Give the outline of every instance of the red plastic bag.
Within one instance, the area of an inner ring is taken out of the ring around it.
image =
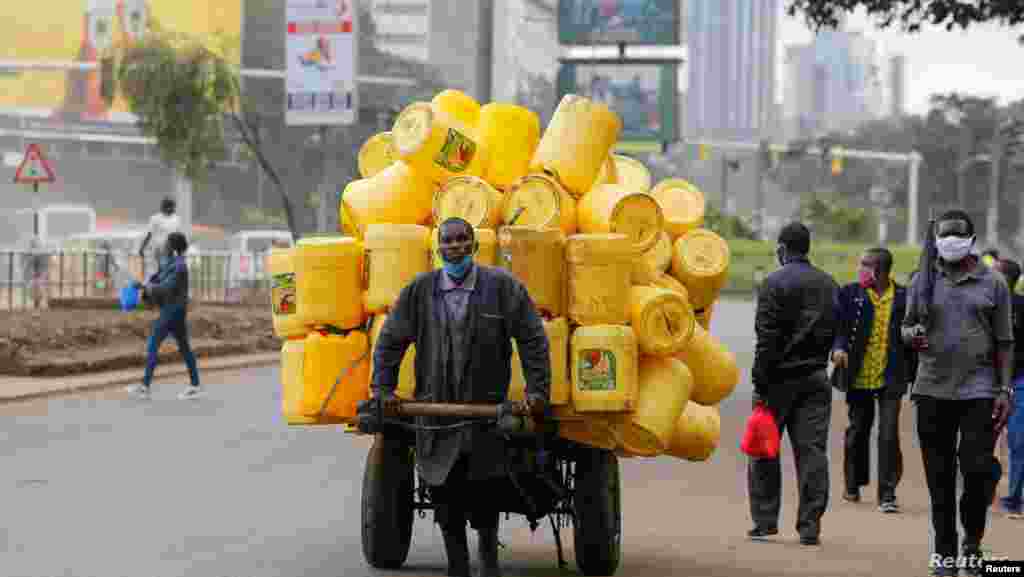
[[[763,405],[757,405],[748,419],[745,432],[742,438],[740,448],[743,453],[753,458],[778,458],[781,440],[778,427],[774,416],[770,409]]]

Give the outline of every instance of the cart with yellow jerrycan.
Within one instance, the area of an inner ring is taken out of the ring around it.
[[[418,417],[444,417],[447,424],[433,426],[449,430],[484,424],[505,437],[508,475],[502,491],[495,491],[501,512],[524,515],[535,532],[546,517],[553,533],[560,569],[566,568],[560,531],[572,524],[576,565],[584,576],[612,576],[618,570],[621,554],[621,491],[619,461],[613,451],[591,447],[557,436],[557,423],[547,415],[532,415],[521,403],[485,404],[448,404],[372,398],[361,403],[354,423],[356,431],[376,437],[366,460],[362,489],[361,521],[363,553],[368,564],[377,569],[398,569],[404,564],[411,544],[414,518],[435,509],[428,485],[417,475],[415,464],[415,432],[432,427],[418,424]]]

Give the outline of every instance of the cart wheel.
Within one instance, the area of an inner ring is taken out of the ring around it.
[[[574,514],[574,545],[577,567],[587,577],[610,576],[616,572],[621,559],[621,499],[619,467],[617,457],[611,451],[587,448],[579,452],[574,478],[575,488],[573,500]]]
[[[414,511],[414,473],[412,452],[408,445],[399,440],[386,439],[378,435],[368,454],[364,474],[362,490],[362,544],[364,557],[370,566],[380,569],[398,569],[405,563],[411,542]]]

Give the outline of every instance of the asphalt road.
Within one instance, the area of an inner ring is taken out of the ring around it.
[[[230,577],[444,575],[445,561],[440,533],[429,517],[417,521],[407,568],[393,573],[372,571],[362,559],[359,529],[360,484],[368,440],[344,434],[335,428],[286,427],[278,413],[279,389],[276,368],[208,375],[209,396],[190,402],[175,399],[184,382],[158,382],[152,401],[138,402],[117,391],[0,407],[0,575],[7,577]],[[750,543],[742,536],[749,526],[746,499],[745,461],[737,448],[740,428],[749,409],[750,389],[747,380],[723,405],[723,439],[719,450],[709,463],[688,463],[669,458],[623,461],[624,559],[618,575],[633,577],[675,575],[923,575],[928,555],[927,509],[916,443],[910,439],[909,410],[905,428],[908,473],[900,494],[906,513],[882,517],[869,502],[854,507],[835,499],[824,523],[823,548],[799,548],[793,529],[795,490],[787,454],[782,534],[775,544]],[[502,528],[503,560],[508,576],[548,576],[557,574],[552,537],[545,527],[532,535],[521,518],[513,517]],[[751,346],[752,304],[722,303],[711,328],[749,365]],[[996,518],[991,533],[994,553],[1019,551],[1024,525]],[[835,411],[833,452],[846,417]],[[839,471],[833,459],[833,496],[839,496]],[[564,537],[572,574],[571,528]]]

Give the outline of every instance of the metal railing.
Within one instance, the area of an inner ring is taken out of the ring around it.
[[[145,281],[157,271],[157,264],[151,257],[143,258],[134,253],[87,250],[32,250],[0,249],[0,310],[28,310],[48,307],[53,300],[117,300],[122,287],[134,281]],[[190,296],[193,302],[219,304],[252,304],[269,303],[270,281],[266,264],[267,253],[245,253],[222,251],[206,251],[187,256],[189,266]]]

